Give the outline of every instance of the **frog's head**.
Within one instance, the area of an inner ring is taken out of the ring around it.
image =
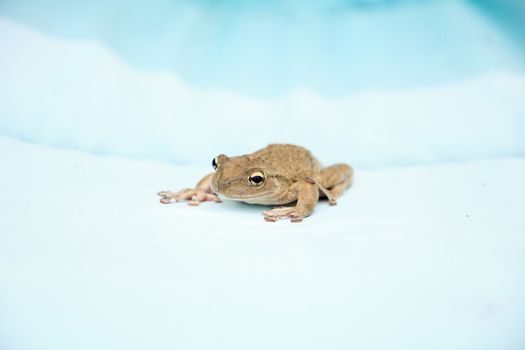
[[[212,165],[216,171],[211,181],[212,190],[217,194],[230,199],[242,201],[249,203],[262,204],[269,204],[280,198],[286,189],[287,185],[274,174],[262,160],[247,156],[231,157],[221,154],[213,159]]]

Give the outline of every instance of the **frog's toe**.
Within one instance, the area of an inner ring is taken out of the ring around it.
[[[296,207],[281,207],[263,211],[263,215],[265,220],[270,222],[274,222],[280,219],[284,219],[289,218],[293,222],[298,222],[302,221],[303,216],[296,211]]]
[[[161,197],[165,197],[167,198],[172,197],[178,192],[166,191],[159,191],[157,194]]]
[[[173,198],[163,197],[160,199],[160,203],[167,204],[169,204],[175,201]]]
[[[157,194],[161,197],[160,202],[164,204],[169,204],[175,201],[175,192],[167,191],[161,191]]]
[[[262,212],[265,217],[274,217],[278,218],[285,217],[294,211],[295,211],[295,207],[277,207],[279,208],[274,208],[270,210],[266,210]]]
[[[303,216],[296,212],[294,212],[288,215],[289,218],[292,223],[297,223],[302,221],[303,220]]]

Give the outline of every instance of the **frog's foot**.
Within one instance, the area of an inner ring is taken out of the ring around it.
[[[191,189],[187,188],[176,192],[164,191],[158,192],[158,195],[161,196],[160,202],[164,204],[169,204],[175,202],[184,201],[184,200],[188,201],[188,205],[196,206],[205,201],[212,201],[218,203],[223,202],[215,194],[209,193],[203,190],[197,189]]]
[[[265,220],[270,222],[274,222],[280,219],[290,218],[292,222],[299,222],[303,220],[304,215],[302,215],[297,211],[297,207],[279,207],[269,210],[263,211],[263,215]]]

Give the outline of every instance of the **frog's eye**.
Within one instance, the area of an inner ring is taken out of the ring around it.
[[[263,185],[265,180],[265,175],[264,173],[260,171],[256,171],[250,175],[249,180],[250,184],[255,187],[259,187]]]
[[[212,166],[215,171],[217,168],[217,164],[216,159],[215,157],[212,161]]]

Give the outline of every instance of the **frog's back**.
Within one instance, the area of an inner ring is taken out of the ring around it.
[[[318,160],[306,149],[300,146],[288,144],[271,144],[266,147],[251,154],[250,157],[258,162],[263,163],[268,170],[275,174],[280,174],[292,178],[304,178],[317,175],[321,171],[321,166]]]

